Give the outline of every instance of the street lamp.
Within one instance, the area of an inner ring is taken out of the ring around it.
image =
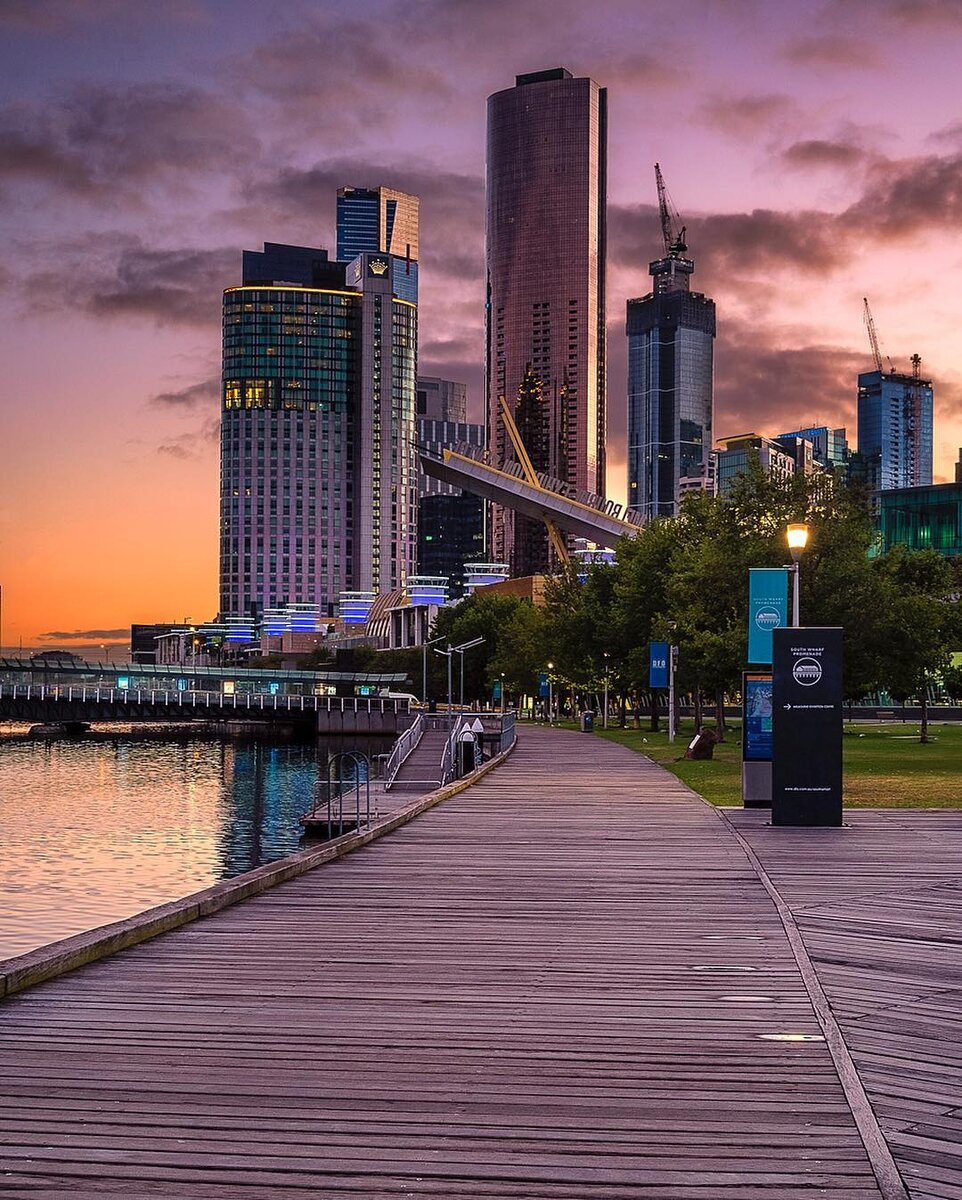
[[[792,625],[797,628],[800,624],[800,606],[799,565],[801,556],[806,548],[809,539],[810,529],[806,523],[796,523],[787,525],[787,540],[792,560],[790,569],[792,573],[793,589],[793,616]]]
[[[454,651],[460,655],[460,679],[459,702],[459,708],[463,713],[464,705],[464,656],[466,651],[485,642],[485,637],[480,636],[454,648]]]
[[[501,688],[501,714],[503,715],[505,711],[505,672],[500,672]]]
[[[427,648],[443,640],[442,636],[437,638],[426,640],[422,643],[422,704],[426,708],[428,704],[427,685]]]
[[[547,665],[548,670],[549,696],[548,721],[549,725],[553,724],[553,713],[554,709],[553,690],[553,678],[552,674],[554,667],[553,662],[549,661]]]
[[[604,660],[604,701],[603,724],[603,729],[608,729],[608,712],[609,690],[609,675],[608,668],[609,652],[603,652]]]

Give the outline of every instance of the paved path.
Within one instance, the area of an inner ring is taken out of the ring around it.
[[[959,1200],[962,1196],[962,811],[848,810],[845,829],[771,830],[757,812],[730,813],[731,822],[747,839],[776,888],[789,905],[900,1170],[915,1200]]]
[[[10,999],[0,1010],[0,1195],[7,1197],[115,1196],[246,1200],[282,1196],[699,1200],[878,1200],[880,1193],[826,1043],[779,1039],[821,1032],[782,924],[742,848],[722,820],[663,771],[627,750],[579,734],[530,731],[505,767],[382,841],[234,908]]]

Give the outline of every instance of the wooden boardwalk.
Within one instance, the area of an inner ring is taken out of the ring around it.
[[[748,840],[776,888],[789,905],[906,1184],[915,1200],[960,1200],[962,1196],[962,811],[848,810],[845,829],[772,831],[755,812],[731,814],[732,823]]]
[[[738,842],[723,821],[666,773],[629,751],[582,734],[531,731],[500,770],[381,841],[230,910],[11,998],[0,1009],[0,1197],[119,1196],[257,1200],[280,1196],[636,1200],[878,1200],[880,1192],[828,1048],[819,1038],[819,1027],[777,911]]]

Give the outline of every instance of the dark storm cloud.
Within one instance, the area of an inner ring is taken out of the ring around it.
[[[797,330],[767,328],[755,322],[726,317],[722,321],[716,350],[715,437],[726,437],[755,431],[769,436],[814,424],[851,425],[854,419],[854,381],[858,373],[871,367],[867,345],[864,353],[806,340]]]
[[[872,236],[884,240],[920,233],[926,229],[957,229],[962,227],[962,154],[948,157],[935,156],[881,163],[871,169],[863,196],[847,210],[842,219],[863,237]]]
[[[778,94],[733,96],[715,95],[699,107],[696,114],[703,124],[739,140],[753,140],[763,133],[770,131],[774,124],[783,122],[796,114],[796,104],[790,97]]]
[[[157,250],[136,244],[123,250],[110,270],[98,279],[86,281],[80,290],[86,292],[85,305],[94,315],[148,317],[162,324],[220,323],[222,289],[237,281],[239,254],[233,249],[201,250]]]
[[[37,634],[38,640],[57,640],[98,639],[115,639],[126,638],[130,632],[129,627],[110,629],[96,629],[65,631],[50,631]]]
[[[867,152],[864,148],[851,142],[816,139],[795,142],[781,154],[781,160],[791,167],[804,170],[823,167],[847,169],[859,166],[865,161]]]
[[[792,39],[785,48],[783,55],[788,61],[798,65],[817,68],[874,69],[882,65],[882,58],[877,48],[863,37],[847,36],[835,33],[823,35]]]
[[[142,203],[140,189],[150,182],[172,180],[238,166],[257,152],[257,143],[243,114],[234,105],[203,90],[182,84],[155,82],[114,88],[88,85],[76,87],[51,105],[36,106],[18,102],[0,111],[0,181],[27,178],[48,184],[51,190],[76,195],[96,194],[113,202]]]
[[[55,261],[25,274],[19,282],[31,306],[55,310],[65,307],[75,311],[78,307],[97,317],[150,319],[160,324],[217,325],[220,321],[220,298],[223,288],[236,283],[240,256],[238,250],[156,249],[145,246],[139,238],[122,235],[90,235],[56,248]],[[64,278],[70,278],[70,289],[64,289]]]
[[[187,409],[206,406],[219,399],[221,378],[219,374],[180,389],[154,394],[149,399],[150,404],[162,407]]]
[[[771,270],[787,268],[817,275],[829,272],[838,262],[833,215],[814,212],[782,212],[760,209],[750,213],[685,217],[688,244],[698,264],[699,275],[705,282],[734,276],[759,275]],[[609,233],[612,262],[636,263],[654,257],[662,245],[657,210],[652,206],[610,206],[609,211]]]

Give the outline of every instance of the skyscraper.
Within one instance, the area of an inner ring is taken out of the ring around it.
[[[560,68],[516,77],[516,86],[488,97],[486,264],[487,271],[486,362],[488,445],[496,463],[514,458],[501,418],[501,401],[514,413],[525,396],[524,432],[538,444],[527,446],[535,467],[583,492],[603,494],[605,486],[605,297],[607,116],[606,91],[589,78],[577,78]],[[516,575],[544,570],[549,560],[548,541],[541,524],[492,505],[492,551],[496,559],[509,562]]]
[[[417,464],[414,451],[417,306],[396,294],[393,257],[363,253],[348,265],[330,262],[324,249],[266,244],[263,253],[244,252],[242,285],[224,291],[221,486],[220,604],[222,616],[245,616],[286,605],[315,605],[321,617],[332,615],[340,591],[383,591],[403,584],[414,570],[416,546]]]
[[[652,293],[627,303],[628,369],[628,506],[648,518],[677,515],[681,497],[699,478],[708,485],[713,423],[713,341],[716,330],[715,305],[711,299],[689,290],[694,263],[687,255],[687,247],[680,236],[665,247],[666,255],[648,266],[655,285]]]
[[[336,226],[338,262],[350,262],[360,253],[368,252],[391,256],[396,261],[394,266],[397,294],[402,298],[417,302],[419,245],[419,197],[383,186],[373,188],[341,187],[337,193]]]
[[[465,563],[483,560],[485,556],[485,530],[486,504],[483,499],[429,477],[422,470],[419,481],[418,538],[418,573],[423,576],[446,576],[449,584],[449,595],[460,596],[463,586]],[[420,377],[417,382],[418,444],[433,454],[440,455],[444,449],[466,445],[481,449],[485,442],[485,425],[467,422],[466,388],[465,384],[433,377]]]
[[[933,384],[919,375],[876,370],[858,375],[857,428],[858,451],[864,462],[869,485],[878,490],[931,485],[933,470]]]

